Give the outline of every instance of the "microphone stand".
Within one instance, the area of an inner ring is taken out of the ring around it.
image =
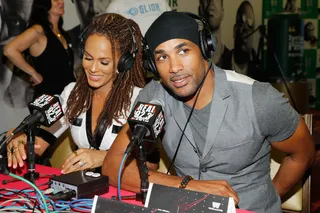
[[[140,198],[143,204],[145,204],[145,202],[148,190],[149,185],[148,176],[148,168],[146,162],[147,157],[143,141],[142,143],[140,143],[138,148],[139,148],[139,169],[141,181],[140,190],[141,192],[136,194],[137,198],[138,196],[142,196]]]
[[[137,201],[142,201],[143,204],[145,204],[147,194],[149,186],[148,173],[148,168],[146,162],[147,156],[144,145],[143,140],[140,140],[138,144],[138,150],[139,148],[138,157],[138,164],[141,182],[140,187],[140,192],[135,195],[127,196],[121,196],[122,201],[123,200],[134,199]],[[112,196],[112,199],[115,200],[119,200],[119,197],[115,196]]]
[[[35,180],[39,178],[39,173],[37,172],[35,172],[35,154],[34,150],[35,140],[35,126],[32,126],[25,131],[26,135],[27,133],[27,151],[28,171],[25,175],[24,173],[24,178],[28,180],[33,183],[35,183]]]
[[[27,136],[27,153],[28,171],[25,175],[24,173],[24,178],[35,184],[35,181],[41,177],[41,178],[52,177],[56,175],[48,174],[43,174],[39,175],[39,173],[35,171],[35,154],[34,150],[35,142],[35,131],[37,127],[37,125],[31,125],[25,130],[24,131]],[[0,163],[1,161],[0,168],[0,173],[9,174],[9,171],[4,161],[0,157]],[[2,181],[2,184],[5,184],[17,181],[20,179],[12,178],[11,179],[5,180]]]
[[[9,170],[8,170],[6,158],[4,157],[5,149],[1,149],[3,148],[5,144],[3,143],[6,143],[6,135],[5,137],[6,132],[5,132],[0,135],[4,137],[2,139],[1,137],[0,146],[1,146],[0,153],[0,174],[4,174],[7,175],[9,174]]]

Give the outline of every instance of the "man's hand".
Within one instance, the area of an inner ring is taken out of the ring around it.
[[[96,168],[102,166],[103,161],[107,153],[107,151],[101,150],[95,150],[83,148],[81,148],[74,152],[69,155],[66,159],[62,167],[62,173],[64,174],[80,170],[91,169]]]
[[[189,190],[201,192],[213,194],[228,197],[232,197],[234,200],[236,205],[237,203],[238,205],[239,199],[237,194],[229,184],[227,181],[221,180],[191,180],[188,184],[186,188],[187,189]]]

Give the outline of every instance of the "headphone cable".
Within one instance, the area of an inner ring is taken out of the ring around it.
[[[212,62],[211,60],[207,71],[206,72],[204,77],[197,91],[196,98],[194,102],[191,110],[188,117],[186,122],[182,131],[182,133],[179,140],[178,145],[176,149],[175,153],[172,159],[169,167],[166,174],[170,174],[169,173],[172,167],[173,166],[178,153],[178,151],[180,147],[184,133],[193,113],[194,109],[198,99],[200,93],[205,80],[209,72],[212,67]]]

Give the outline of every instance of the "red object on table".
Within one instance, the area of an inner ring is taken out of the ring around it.
[[[6,180],[11,178],[11,176],[0,174],[0,188],[17,189],[22,189],[28,187],[29,187],[29,185],[19,180],[19,181],[8,183],[4,185],[2,183],[3,180]],[[36,165],[36,172],[38,172],[41,174],[50,174],[61,175],[61,170],[56,168],[49,167],[40,165]],[[117,188],[110,185],[109,188],[109,192],[105,194],[101,195],[101,196],[106,198],[110,198],[117,195]],[[123,200],[124,202],[136,205],[143,206],[142,202],[134,200]],[[39,178],[36,182],[37,186],[45,183],[48,182],[48,178]],[[136,193],[123,190],[121,190],[121,195],[123,196],[132,195],[136,195],[134,194]],[[244,210],[237,209],[236,212],[239,213],[252,213],[252,212]],[[21,170],[21,174],[19,174],[15,173],[20,176],[24,176],[23,175],[26,171],[26,167]]]

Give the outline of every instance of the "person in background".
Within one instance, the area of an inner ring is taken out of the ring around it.
[[[109,5],[105,12],[110,13],[117,13],[127,18],[135,21],[139,26],[143,35],[144,35],[147,30],[156,18],[166,11],[172,11],[168,4],[167,0],[112,0]]]
[[[95,17],[83,33],[83,37],[82,62],[83,70],[76,82],[66,86],[61,95],[65,116],[47,130],[42,129],[38,132],[45,132],[51,135],[51,140],[44,141],[40,133],[36,139],[36,154],[41,155],[46,148],[51,144],[68,128],[70,128],[72,137],[78,148],[75,152],[71,154],[66,158],[62,169],[62,173],[67,173],[79,170],[92,169],[101,167],[103,161],[110,147],[121,128],[125,124],[130,111],[136,97],[141,88],[145,86],[144,72],[142,65],[142,50],[141,45],[142,39],[142,35],[137,24],[133,21],[125,18],[117,14],[104,14]],[[26,158],[25,148],[26,136],[22,134],[13,139],[7,146],[8,166],[14,168],[23,166],[23,162]],[[123,60],[126,58],[132,60]]]
[[[71,46],[71,42],[67,34],[63,29],[63,21],[62,17],[64,13],[64,0],[34,0],[32,10],[27,29],[8,43],[4,48],[4,55],[17,67],[29,75],[32,82],[35,87],[35,96],[45,93],[52,95],[56,94],[60,94],[66,85],[75,80],[73,73],[73,54]],[[25,60],[28,55],[30,56],[31,60]]]
[[[234,26],[234,48],[230,52],[220,64],[221,68],[230,70],[234,70],[239,73],[243,74],[260,81],[266,81],[266,75],[261,68],[261,61],[258,56],[253,46],[254,40],[254,34],[250,34],[255,30],[255,17],[253,7],[249,1],[243,1],[240,5],[237,11],[236,16],[236,22]]]
[[[223,21],[224,15],[223,0],[200,0],[199,5],[199,15],[205,18],[211,31],[215,38],[216,46],[215,54],[213,56],[213,63],[217,65],[222,68],[225,68],[221,66],[226,62],[223,62],[226,58],[229,53],[230,55],[230,51],[223,42],[221,32],[221,22]]]
[[[149,56],[145,64],[151,70],[160,75],[161,82],[151,81],[139,94],[136,101],[149,103],[154,100],[163,103],[165,120],[164,134],[162,141],[166,153],[171,160],[178,176],[165,174],[152,170],[148,172],[148,182],[174,187],[224,196],[232,197],[241,209],[249,210],[254,212],[281,213],[281,197],[300,180],[315,158],[315,150],[313,140],[305,123],[298,113],[290,106],[287,99],[268,83],[262,83],[236,72],[219,68],[207,60],[211,58],[213,48],[208,39],[210,35],[204,39],[199,39],[199,25],[193,16],[171,11],[163,13],[150,27],[146,33],[144,50]],[[102,167],[103,174],[109,176],[109,183],[116,186],[120,167],[126,149],[130,141],[131,132],[127,123],[122,129],[109,150]],[[121,173],[121,188],[137,192],[140,191],[140,179],[137,161],[133,160],[126,163]],[[273,180],[270,176],[270,154],[271,146],[287,154]]]

